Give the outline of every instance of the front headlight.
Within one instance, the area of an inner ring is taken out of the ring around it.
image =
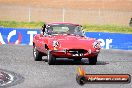
[[[59,42],[57,41],[53,41],[53,45],[54,47],[58,47],[59,46]]]
[[[100,48],[100,43],[96,41],[93,43],[93,48]]]

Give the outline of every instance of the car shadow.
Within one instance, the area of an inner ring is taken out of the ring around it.
[[[55,63],[55,65],[89,65],[89,64],[88,60],[84,59],[83,59],[80,61],[75,61],[71,59],[57,59]],[[97,61],[96,65],[105,65],[110,63],[103,61]],[[43,60],[46,62],[47,62],[47,60]]]

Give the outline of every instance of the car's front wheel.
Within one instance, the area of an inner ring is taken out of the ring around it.
[[[49,50],[47,55],[48,63],[50,65],[51,65],[55,64],[56,58],[52,55],[50,51]]]
[[[90,57],[89,60],[89,64],[92,65],[96,65],[97,60],[97,56],[93,56],[95,57]]]
[[[33,46],[33,56],[35,61],[41,61],[42,60],[42,56],[40,52],[36,49],[36,46]]]

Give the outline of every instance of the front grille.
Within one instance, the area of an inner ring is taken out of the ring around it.
[[[83,49],[69,49],[68,52],[72,54],[81,54],[79,53],[83,54],[87,53],[87,50]]]

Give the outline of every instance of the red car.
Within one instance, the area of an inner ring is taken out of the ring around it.
[[[46,24],[44,29],[43,30],[44,33],[42,34],[38,34],[34,36],[33,43],[33,54],[35,61],[40,61],[42,60],[42,56],[47,56],[48,64],[50,64],[48,65],[55,64],[56,58],[63,58],[74,59],[76,61],[81,61],[82,58],[88,58],[89,60],[89,64],[96,64],[97,60],[97,57],[100,51],[100,42],[99,42],[93,38],[87,38],[84,34],[82,26],[78,24],[66,23],[49,23],[51,24]]]

